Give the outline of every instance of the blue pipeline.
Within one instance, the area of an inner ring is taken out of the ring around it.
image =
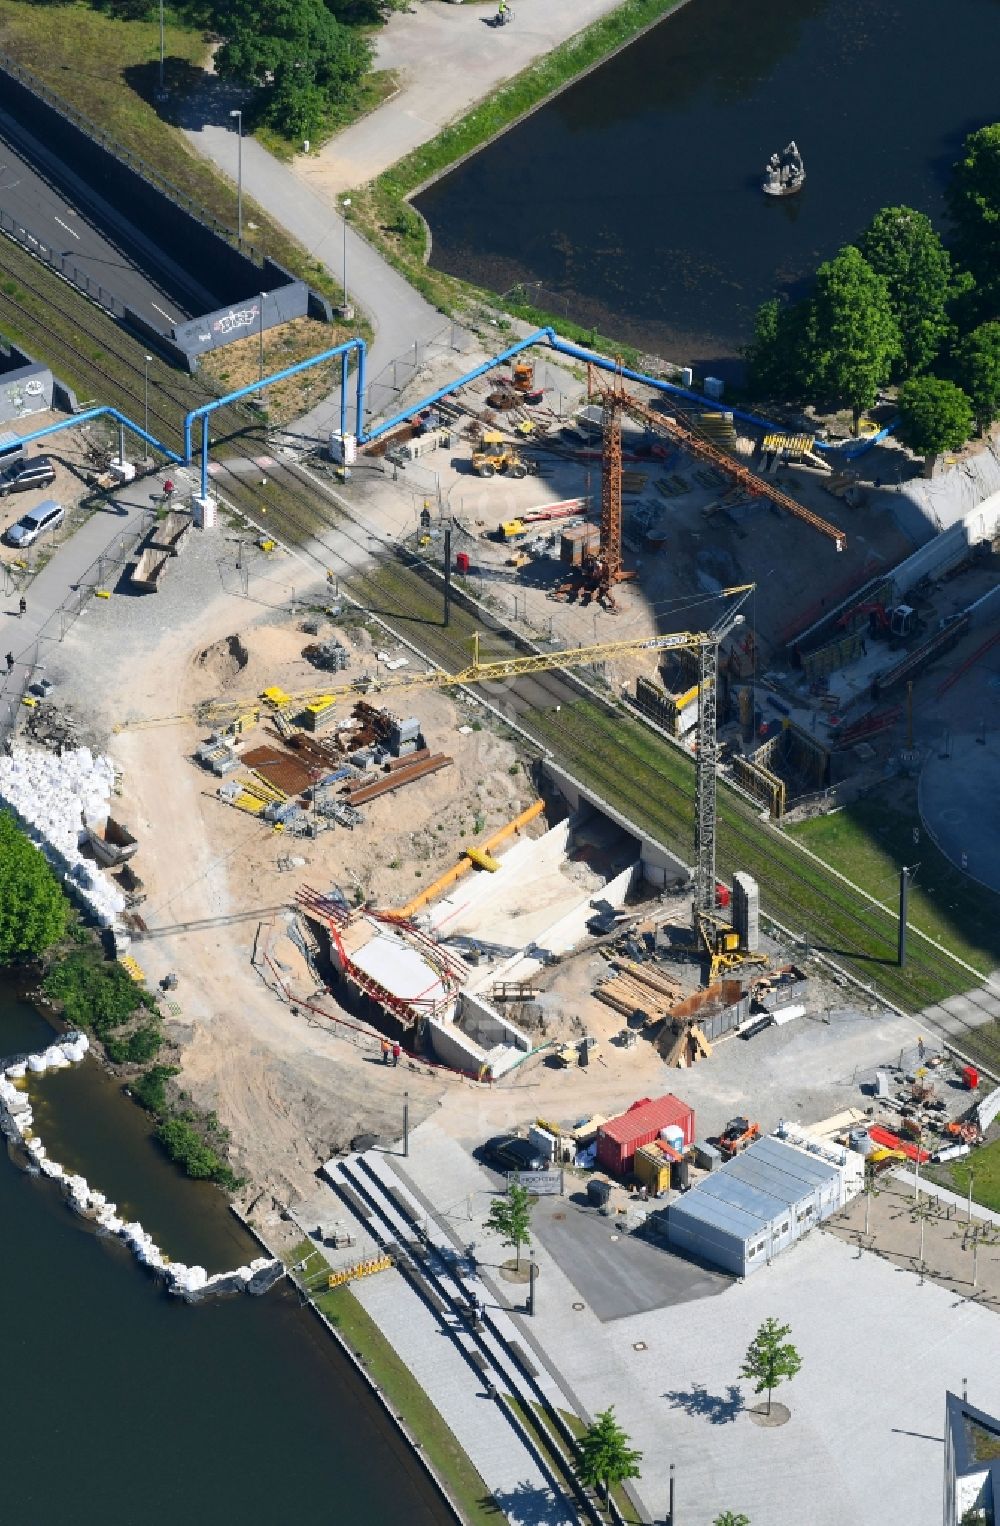
[[[424,398],[405,411],[398,413],[366,434],[358,432],[359,443],[371,442],[453,392],[535,345],[544,343],[558,352],[593,365],[602,370],[616,373],[627,379],[710,410],[730,413],[736,418],[768,432],[785,433],[786,427],[744,410],[732,408],[727,404],[624,366],[619,366],[615,361],[560,338],[551,327],[544,327]],[[816,440],[815,449],[837,450],[843,448]]]
[[[26,444],[101,417],[109,417],[138,437],[142,439],[170,460],[178,464],[183,464],[182,457],[167,447],[160,441],[115,408],[108,406],[102,406],[76,414],[65,420],[42,428],[20,437],[22,442]]]
[[[202,424],[201,497],[207,496],[208,470],[209,416],[218,409],[281,381],[301,373],[338,356],[342,357],[342,380],[346,381],[348,357],[353,350],[358,352],[358,365],[355,403],[356,433],[360,433],[363,421],[366,346],[363,338],[355,337],[337,346],[266,377],[261,381],[247,385],[188,412],[184,419],[184,461],[190,463],[192,459],[192,433],[194,421],[200,417]],[[346,389],[342,393],[341,415],[342,425],[346,425]]]

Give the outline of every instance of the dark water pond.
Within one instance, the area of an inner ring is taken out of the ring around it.
[[[943,220],[943,189],[966,132],[1000,117],[995,62],[1000,56],[1000,2],[994,0],[775,0],[692,0],[644,37],[415,199],[433,232],[432,265],[500,292],[526,282],[528,301],[681,362],[727,362],[749,337],[755,306],[778,289],[791,292],[886,204],[909,204]],[[782,202],[763,197],[758,184],[769,154],[795,137],[806,162],[807,182],[800,196]]]
[[[262,1299],[234,1298],[192,1307],[164,1295],[121,1247],[85,1230],[50,1183],[26,1175],[7,1160],[0,1141],[0,1310],[0,1357],[8,1381],[3,1424],[3,1520],[34,1526],[99,1522],[106,1526],[169,1526],[235,1522],[261,1526],[292,1520],[357,1522],[364,1526],[433,1526],[447,1519],[429,1485],[332,1342],[292,1294],[276,1289]],[[162,1160],[137,1109],[93,1066],[81,1065],[41,1083],[45,1109],[35,1117],[53,1158],[61,1147],[104,1190],[113,1189],[177,1256],[200,1256],[211,1269],[237,1264],[258,1253],[216,1192],[200,1191]],[[53,1039],[49,1025],[0,977],[0,1056],[43,1047]]]

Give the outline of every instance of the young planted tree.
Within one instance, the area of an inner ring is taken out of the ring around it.
[[[900,334],[900,352],[896,373],[902,381],[927,370],[954,331],[948,305],[971,284],[971,277],[954,273],[950,256],[927,216],[903,205],[881,209],[859,241],[859,250],[870,267],[886,281],[892,309]]]
[[[533,1204],[529,1190],[512,1181],[505,1196],[493,1198],[486,1226],[501,1235],[504,1244],[514,1249],[516,1254],[516,1264],[519,1271],[521,1247],[530,1245],[530,1223]]]
[[[606,1500],[610,1491],[626,1480],[638,1477],[643,1454],[630,1446],[630,1438],[617,1423],[612,1406],[597,1416],[579,1440],[579,1458],[576,1469],[578,1479],[585,1486],[601,1490]]]
[[[0,965],[16,959],[37,957],[58,940],[65,930],[68,905],[58,882],[43,855],[20,830],[9,813],[0,812]]]
[[[835,258],[819,267],[813,304],[816,330],[816,369],[818,382],[833,399],[851,406],[856,429],[862,410],[874,405],[878,390],[889,381],[895,359],[901,352],[900,335],[885,278],[873,271],[856,247],[846,245]]]
[[[935,456],[944,451],[959,449],[969,438],[973,425],[973,408],[968,396],[952,382],[934,377],[918,377],[904,384],[898,396],[899,419],[899,436],[915,453],[926,458],[928,472],[932,469]]]
[[[751,1526],[750,1518],[742,1513],[738,1513],[727,1510],[715,1518],[713,1522],[713,1526]]]
[[[956,355],[959,383],[971,401],[979,434],[983,434],[1000,414],[1000,322],[988,322],[981,325],[966,337],[959,346]]]
[[[775,1318],[769,1317],[758,1330],[748,1350],[740,1371],[740,1376],[753,1382],[756,1395],[767,1391],[767,1415],[771,1414],[771,1394],[782,1381],[794,1377],[801,1368],[801,1359],[794,1345],[786,1342],[785,1338],[790,1332],[790,1326],[779,1324]]]

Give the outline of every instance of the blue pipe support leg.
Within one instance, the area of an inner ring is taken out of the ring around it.
[[[356,437],[359,442],[364,438],[364,405],[366,382],[366,349],[362,346],[358,353],[358,365],[356,381],[356,403],[355,416],[356,424],[355,431]]]
[[[108,406],[100,406],[74,415],[70,418],[33,431],[21,437],[22,443],[26,444],[52,435],[101,417],[110,417],[133,434],[145,441],[170,460],[178,464],[183,464],[180,456],[118,410]]]
[[[340,410],[340,432],[342,437],[346,434],[347,420],[347,395],[348,373],[348,356],[346,352],[341,358],[341,387]]]
[[[206,500],[208,496],[209,435],[209,417],[206,412],[202,417],[202,441],[201,464],[201,500]]]

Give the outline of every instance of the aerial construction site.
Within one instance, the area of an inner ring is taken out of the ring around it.
[[[256,1233],[290,1259],[303,1291],[348,1289],[394,1343],[485,1476],[492,1466],[454,1389],[432,1370],[429,1319],[484,1341],[465,1278],[493,1275],[451,1239],[456,1201],[489,1247],[489,1194],[518,1176],[537,1185],[533,1266],[550,1300],[537,1334],[597,1408],[596,1375],[583,1362],[649,1316],[707,1318],[727,1289],[790,1257],[836,1258],[873,1171],[939,1170],[994,1142],[1000,1002],[991,980],[997,851],[979,806],[996,767],[998,492],[946,497],[994,464],[992,453],[929,480],[874,416],[859,439],[808,416],[757,420],[670,367],[627,368],[541,332],[494,356],[480,340],[435,345],[376,415],[347,371],[321,434],[264,426],[239,397],[203,405],[186,385],[137,427],[122,396],[115,417],[38,414],[18,438],[29,460],[42,439],[66,516],[45,544],[3,551],[8,593],[26,590],[25,621],[57,594],[8,662],[0,798],[55,865],[163,1026],[159,1061],[177,1107],[226,1128]],[[68,581],[59,570],[89,533],[95,557]],[[586,1312],[588,1341],[575,1344],[562,1325],[566,1309]],[[667,1500],[666,1464],[648,1467],[657,1508]],[[572,1474],[552,1460],[544,1477],[573,1493]],[[149,1072],[125,1058],[115,1072],[137,1087]],[[449,1271],[459,1250],[475,1272]]]

